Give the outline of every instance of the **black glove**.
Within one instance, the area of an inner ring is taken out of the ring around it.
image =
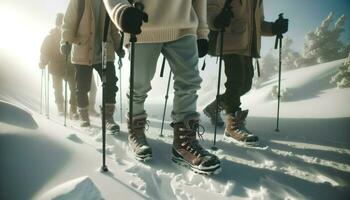
[[[274,35],[278,35],[286,33],[288,31],[288,27],[289,21],[288,19],[280,18],[278,19],[273,23],[272,24],[272,32]]]
[[[124,32],[132,34],[140,34],[141,32],[141,27],[143,22],[147,22],[148,20],[148,15],[144,12],[136,8],[132,7],[127,7],[129,8],[126,8],[121,17],[121,27]]]
[[[231,20],[234,16],[233,12],[231,11],[233,10],[230,10],[226,9],[222,11],[215,17],[214,22],[214,26],[219,29],[225,28],[229,26],[231,22]]]
[[[69,55],[70,55],[71,49],[71,44],[67,43],[69,42],[65,42],[61,44],[60,48],[60,52],[61,54],[66,56]]]
[[[205,56],[208,52],[208,41],[205,39],[199,39],[198,41],[197,39],[198,52],[199,58],[201,58]]]
[[[125,51],[122,47],[121,49],[119,49],[115,51],[118,56],[118,57],[123,58],[125,57]]]

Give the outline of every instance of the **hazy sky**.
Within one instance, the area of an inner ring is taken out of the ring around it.
[[[0,0],[0,22],[1,26],[0,37],[0,55],[13,57],[14,62],[22,62],[15,66],[23,66],[23,70],[27,73],[36,76],[40,76],[39,70],[35,70],[39,61],[40,46],[45,36],[47,35],[54,24],[55,18],[57,12],[64,12],[69,0]],[[301,51],[303,46],[305,35],[309,31],[314,30],[329,13],[333,10],[337,18],[344,13],[350,16],[350,0],[265,0],[264,2],[266,21],[274,21],[277,17],[279,13],[283,12],[286,18],[290,18],[290,31],[286,34],[294,40],[294,49]],[[204,79],[210,76],[216,77],[217,68],[214,59],[207,58],[207,70],[201,73]],[[274,43],[274,38],[263,38],[262,53],[263,54],[273,47]],[[155,79],[159,88],[153,92],[161,92],[165,91],[165,84],[163,79]],[[343,40],[350,41],[350,18],[346,23],[347,32],[343,34]],[[123,68],[123,77],[128,77],[128,67]],[[128,85],[127,78],[123,78],[124,86]],[[126,58],[124,64],[128,65]],[[159,97],[159,94],[155,95],[149,95]],[[200,63],[204,62],[201,59]],[[38,81],[41,78],[37,77]]]
[[[293,47],[298,50],[302,49],[305,34],[310,30],[314,30],[327,15],[332,10],[338,18],[342,14],[350,14],[350,0],[265,0],[264,3],[266,20],[270,21],[274,21],[277,17],[279,13],[283,12],[286,18],[290,18],[290,30],[287,35],[293,38],[295,42]],[[30,16],[31,22],[39,24],[40,26],[51,27],[56,13],[65,11],[68,0],[31,0],[27,1],[19,0],[1,0],[0,8],[6,4],[12,7],[21,14]],[[265,51],[273,46],[273,39],[265,39],[263,42],[263,51]],[[343,35],[343,39],[349,41],[350,39],[350,18],[347,21],[347,32]]]
[[[305,34],[309,31],[314,30],[321,22],[332,10],[335,14],[335,20],[343,14],[347,15],[347,19],[346,24],[347,32],[343,34],[343,39],[349,42],[350,40],[350,0],[264,0],[265,16],[268,21],[273,21],[277,18],[278,14],[283,12],[285,17],[290,19],[290,25],[289,32],[286,34],[291,37],[295,41],[294,48],[300,51],[303,46]],[[270,48],[269,43],[274,41],[267,40],[269,41],[264,41],[264,48]]]

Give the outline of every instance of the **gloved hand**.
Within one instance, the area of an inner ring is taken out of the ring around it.
[[[39,64],[39,68],[42,69],[44,69],[46,65],[44,63],[40,62]]]
[[[133,7],[130,7],[126,8],[121,17],[121,27],[124,32],[132,34],[140,34],[141,32],[141,27],[143,22],[147,22],[148,20],[148,15],[144,12],[140,10]]]
[[[234,16],[234,15],[231,9],[230,10],[226,9],[222,11],[215,17],[214,22],[214,26],[219,29],[221,29],[225,28],[229,26],[231,22],[231,20]]]
[[[70,44],[67,42],[63,43],[61,43],[60,50],[61,54],[66,56],[69,55],[70,55],[71,49],[71,44]]]
[[[126,53],[125,54],[125,50],[121,48],[121,49],[115,51],[118,56],[118,57],[123,58],[124,58]]]
[[[204,39],[199,39],[198,41],[197,39],[198,52],[199,58],[201,58],[205,56],[208,52],[208,40]]]
[[[288,19],[281,18],[277,19],[273,24],[272,22],[272,32],[274,35],[278,35],[286,33],[288,30],[289,21]]]

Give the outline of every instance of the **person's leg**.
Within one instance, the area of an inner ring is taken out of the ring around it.
[[[75,66],[76,70],[76,74],[75,76],[77,87],[77,103],[79,111],[79,116],[81,120],[81,126],[90,126],[90,122],[89,118],[88,109],[89,102],[88,101],[88,93],[90,89],[91,78],[92,74],[92,67],[83,65],[77,65]]]
[[[118,89],[116,85],[117,80],[118,80],[115,74],[115,67],[113,63],[111,62],[107,62],[106,74],[106,78],[105,99],[106,97],[105,102],[106,102],[105,107],[106,126],[107,130],[114,132],[112,133],[117,133],[121,130],[119,126],[114,120],[115,105],[116,101],[115,99]],[[102,64],[96,64],[98,65],[93,65],[93,67],[98,73],[102,81]]]
[[[194,36],[187,36],[175,41],[167,43],[164,46],[162,52],[166,57],[168,61],[172,71],[174,75],[174,95],[172,116],[174,123],[180,122],[192,118],[198,118],[199,114],[197,111],[197,101],[198,97],[197,92],[200,88],[202,80],[199,75],[198,64],[198,58],[197,45],[196,40]]]
[[[188,166],[195,172],[206,174],[218,173],[221,169],[219,159],[214,155],[205,150],[199,143],[196,137],[199,127],[199,115],[196,110],[197,108],[197,92],[200,88],[200,85],[202,80],[199,75],[198,64],[198,54],[196,38],[195,36],[186,36],[184,37],[172,42],[165,43],[162,52],[168,60],[172,71],[174,75],[174,88],[175,92],[172,115],[173,119],[172,127],[174,128],[174,136],[172,152],[172,160],[177,163]]]
[[[225,83],[226,91],[224,97],[224,107],[226,111],[227,115],[226,120],[225,139],[231,141],[235,141],[247,143],[255,143],[258,141],[258,137],[254,135],[245,127],[246,119],[248,114],[248,110],[242,111],[240,107],[241,103],[240,99],[242,95],[249,91],[251,87],[253,72],[251,57],[244,56],[238,55],[230,55],[225,57],[225,71],[227,78],[227,82]]]
[[[71,119],[78,119],[77,108],[77,90],[76,92],[77,85],[75,79],[75,69],[73,65],[71,66],[69,66],[67,73],[67,80],[70,92],[70,98],[69,102],[70,106],[70,110],[69,115]]]
[[[55,98],[55,102],[57,106],[58,113],[59,115],[63,115],[64,109],[64,98],[62,92],[62,85],[63,77],[58,75],[52,74],[53,86]]]
[[[225,92],[223,96],[223,106],[227,114],[232,113],[233,113],[239,110],[240,110],[241,100],[240,102],[240,97],[242,93],[243,88],[245,84],[245,77],[246,69],[244,56],[233,54],[230,55],[228,55],[224,56],[225,68],[225,74],[227,78],[227,80],[225,84]]]
[[[146,112],[144,108],[144,104],[147,97],[147,93],[151,90],[151,81],[154,76],[156,69],[157,61],[160,54],[161,50],[163,44],[159,43],[160,44],[135,44],[135,56],[134,60],[135,64],[134,84],[133,97],[133,116],[132,121],[128,120],[129,133],[128,140],[137,160],[146,161],[152,158],[152,151],[149,145],[148,145],[145,133],[145,127],[147,123],[147,116]],[[130,127],[132,123],[132,130]]]
[[[245,64],[244,65],[246,66],[244,75],[245,73],[244,85],[241,92],[241,96],[242,96],[251,90],[253,77],[254,77],[254,67],[252,62],[253,58],[251,57],[245,56],[244,59]]]

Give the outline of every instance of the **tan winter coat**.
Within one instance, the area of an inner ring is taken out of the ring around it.
[[[65,71],[65,66],[66,66],[70,68],[74,67],[69,63],[68,66],[65,61],[65,56],[63,56],[60,52],[60,46],[61,32],[60,28],[56,27],[57,28],[52,29],[50,33],[44,40],[42,44],[41,49],[40,61],[42,65],[48,65],[49,72],[54,75],[61,76],[63,76]],[[71,69],[68,70],[71,71]]]
[[[64,19],[62,27],[62,34],[61,43],[68,42],[72,44],[72,63],[77,64],[84,65],[88,65],[99,64],[94,62],[95,50],[95,20],[94,13],[92,9],[92,4],[91,0],[70,0]],[[120,40],[120,36],[118,30],[111,23],[109,27],[108,39],[107,58],[108,61],[114,62],[115,58],[115,52],[119,47]],[[102,9],[100,17],[100,28],[101,38],[103,34],[104,24],[106,13],[105,9]],[[84,11],[81,18],[81,22],[78,22],[79,14],[79,1],[85,2]],[[102,2],[100,6],[104,6]]]
[[[272,23],[264,21],[264,17],[263,0],[233,0],[231,5],[234,16],[229,27],[225,29],[224,38],[224,45],[223,50],[224,54],[236,54],[254,57],[260,57],[261,40],[261,36],[273,36],[272,31]],[[208,0],[208,20],[209,26],[211,30],[217,30],[214,26],[214,20],[216,16],[220,13],[224,5],[225,0]],[[218,36],[216,42],[216,54],[219,55],[220,40],[220,36]],[[257,31],[254,38],[254,28]]]
[[[141,0],[139,1],[145,5],[145,11],[148,15],[148,23],[144,23],[141,28],[142,32],[137,38],[139,43],[159,43],[173,41],[187,35],[195,35],[199,39],[207,39],[209,31],[207,23],[207,8],[206,0]],[[127,0],[104,0],[107,9],[113,21],[120,30],[121,28],[121,17],[126,8],[131,6]],[[128,42],[128,33],[124,41]]]

